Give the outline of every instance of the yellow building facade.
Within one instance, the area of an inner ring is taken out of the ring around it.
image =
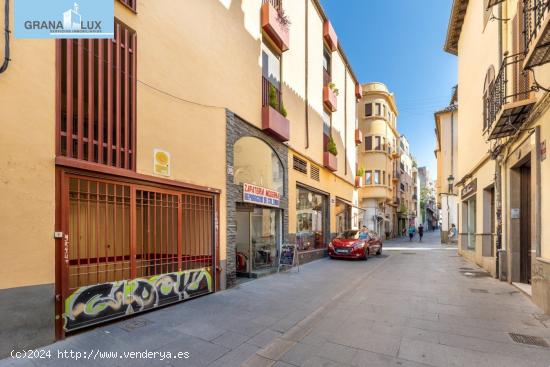
[[[271,273],[277,266],[280,245],[295,242],[302,262],[324,256],[329,241],[339,229],[359,226],[359,199],[355,186],[356,166],[356,101],[360,94],[359,84],[337,40],[337,36],[318,1],[183,1],[115,1],[115,40],[10,40],[11,61],[7,70],[0,75],[0,119],[6,128],[0,143],[5,159],[0,164],[3,235],[0,292],[18,301],[0,306],[2,312],[18,314],[0,332],[13,344],[0,349],[0,356],[14,349],[39,346],[98,322],[234,286],[240,276],[255,277]],[[126,296],[123,311],[108,307],[91,311],[84,307],[93,295]],[[158,287],[168,283],[174,286],[169,296],[161,294]],[[38,330],[31,338],[24,330]],[[10,1],[12,25],[14,3]],[[136,294],[142,288],[149,292]]]
[[[550,97],[544,88],[550,84],[550,67],[547,50],[540,39],[548,30],[548,9],[546,3],[517,0],[496,1],[480,0],[470,1],[454,0],[452,9],[445,50],[458,56],[458,102],[461,110],[458,116],[458,150],[457,175],[459,251],[463,256],[483,267],[493,275],[513,284],[531,297],[533,301],[546,312],[550,313],[550,232],[543,226],[550,214],[550,202],[544,198],[548,190],[549,161],[546,157],[546,141],[549,136],[548,121],[550,114],[548,108]]]

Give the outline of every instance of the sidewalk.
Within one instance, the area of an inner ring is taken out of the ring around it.
[[[550,320],[525,297],[511,286],[494,279],[456,255],[456,251],[438,243],[438,233],[427,233],[424,243],[401,241],[387,241],[382,257],[373,257],[366,261],[341,261],[325,259],[304,265],[299,272],[278,274],[242,284],[236,288],[169,307],[81,333],[48,347],[57,358],[57,350],[92,351],[136,351],[189,352],[189,359],[124,359],[73,360],[56,358],[41,360],[2,360],[0,365],[57,366],[81,365],[122,366],[356,366],[550,366],[550,348],[515,343],[508,333],[515,333],[538,337],[550,343]]]

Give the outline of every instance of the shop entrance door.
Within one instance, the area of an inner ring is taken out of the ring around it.
[[[242,206],[237,208],[237,233],[236,260],[237,276],[246,277],[258,277],[276,270],[278,262],[278,252],[282,239],[281,209]]]
[[[531,284],[531,203],[530,196],[531,190],[530,191],[531,183],[531,171],[528,165],[521,167],[521,183],[520,188],[521,192],[520,223],[520,282]]]

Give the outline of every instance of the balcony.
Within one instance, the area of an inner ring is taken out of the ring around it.
[[[332,171],[337,171],[337,156],[327,151],[324,154],[323,159],[324,167]]]
[[[289,46],[289,25],[285,23],[285,19],[282,14],[280,1],[274,0],[264,1],[261,8],[261,25],[263,30],[281,51],[282,52],[287,51]]]
[[[363,187],[364,183],[363,185],[364,180],[363,176],[356,176],[355,179],[355,185],[358,189],[359,188]]]
[[[524,14],[523,13],[525,29],[524,35],[527,54],[523,66],[525,70],[542,65],[550,61],[550,27],[549,22],[550,4],[550,0],[523,0]]]
[[[332,52],[336,51],[338,47],[338,43],[337,36],[333,27],[329,20],[325,20],[323,27],[323,37],[328,47]]]
[[[361,99],[362,97],[362,88],[360,84],[358,83],[356,83],[355,88],[355,95],[357,99]]]
[[[355,144],[357,145],[362,144],[363,140],[363,135],[360,129],[355,129]]]
[[[271,83],[266,78],[262,78],[262,128],[264,132],[281,142],[285,142],[289,140],[290,135],[289,128],[289,120],[285,118],[286,113],[282,101],[281,92]],[[270,90],[272,95],[270,97]]]
[[[485,122],[489,134],[488,139],[491,140],[506,137],[515,134],[522,124],[528,117],[535,103],[535,100],[532,94],[528,76],[523,74],[522,67],[522,63],[524,59],[524,54],[520,53],[514,55],[506,56],[495,80],[489,90],[488,97],[484,102]]]
[[[334,113],[337,109],[337,96],[333,90],[327,85],[325,85],[323,89],[323,102],[327,109]]]

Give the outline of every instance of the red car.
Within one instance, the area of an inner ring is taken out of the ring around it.
[[[331,258],[337,258],[360,259],[366,260],[371,255],[381,255],[383,245],[381,239],[375,232],[369,232],[366,238],[364,238],[365,235],[358,230],[349,230],[343,232],[330,242],[328,248],[328,253]]]

